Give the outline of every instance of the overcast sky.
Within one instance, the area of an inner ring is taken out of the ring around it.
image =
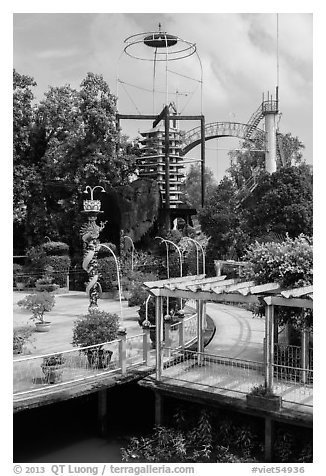
[[[157,30],[160,21],[163,30],[196,45],[198,54],[187,59],[170,62],[168,76],[169,100],[177,101],[179,110],[185,114],[200,114],[201,103],[200,86],[201,71],[198,56],[201,60],[203,75],[203,111],[207,122],[226,121],[247,122],[254,111],[259,107],[263,94],[269,92],[274,95],[277,82],[277,13],[232,13],[228,14],[218,13],[120,13],[15,13],[13,27],[14,37],[13,64],[19,73],[31,75],[38,84],[36,91],[39,100],[50,85],[59,86],[68,83],[77,89],[87,72],[101,73],[109,84],[112,92],[116,93],[116,76],[120,81],[118,92],[120,113],[151,113],[160,111],[165,99],[166,74],[164,62],[157,64],[154,103],[152,93],[145,91],[153,88],[153,62],[134,60],[123,54],[124,41],[128,36],[143,32]],[[312,163],[312,98],[313,91],[312,74],[312,13],[280,13],[278,17],[279,85],[281,118],[278,126],[282,133],[290,132],[306,145],[304,156],[308,163]],[[226,148],[237,147],[238,141],[224,139],[206,142],[208,158],[207,164],[220,179],[227,164]],[[123,132],[134,137],[139,129],[146,129],[150,125],[123,121]],[[190,128],[196,125],[183,123],[182,128]],[[135,53],[143,53],[140,47]],[[216,152],[217,145],[221,150]]]

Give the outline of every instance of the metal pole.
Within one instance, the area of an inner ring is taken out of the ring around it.
[[[204,207],[205,201],[205,118],[202,114],[201,119],[201,179],[202,199],[202,204],[201,202],[202,207]]]
[[[165,201],[166,217],[166,221],[167,229],[170,230],[170,219],[169,215],[170,203],[170,161],[169,148],[170,144],[169,137],[169,131],[170,127],[169,120],[169,110],[167,105],[165,108],[164,122],[165,124]]]

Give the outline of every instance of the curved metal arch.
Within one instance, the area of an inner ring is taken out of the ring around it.
[[[242,123],[230,122],[215,122],[213,123],[206,124],[205,129],[205,141],[222,137],[236,137],[243,140],[254,141],[263,147],[264,147],[266,135],[265,131],[257,128],[251,130],[249,136],[249,131],[250,125]],[[201,142],[201,127],[197,127],[188,131],[187,131],[183,139],[183,147],[180,151],[180,155],[183,156],[195,147]]]

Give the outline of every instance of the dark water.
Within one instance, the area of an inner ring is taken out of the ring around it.
[[[75,463],[109,462],[116,463],[121,462],[121,455],[120,448],[127,445],[129,437],[136,435],[145,435],[152,429],[154,421],[154,402],[152,393],[141,388],[135,384],[128,384],[111,389],[108,394],[108,418],[107,423],[108,429],[106,437],[99,436],[97,414],[97,393],[59,403],[21,412],[14,415],[14,439],[13,444],[14,462]]]

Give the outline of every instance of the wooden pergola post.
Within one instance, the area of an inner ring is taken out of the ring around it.
[[[266,305],[265,310],[265,315],[266,319],[265,322],[265,339],[266,345],[265,360],[264,365],[265,363],[265,384],[267,388],[271,391],[273,390],[273,380],[274,348],[274,305]]]
[[[163,298],[160,296],[155,296],[155,307],[156,341],[156,378],[159,382],[161,379],[163,368],[162,344],[163,342]]]

